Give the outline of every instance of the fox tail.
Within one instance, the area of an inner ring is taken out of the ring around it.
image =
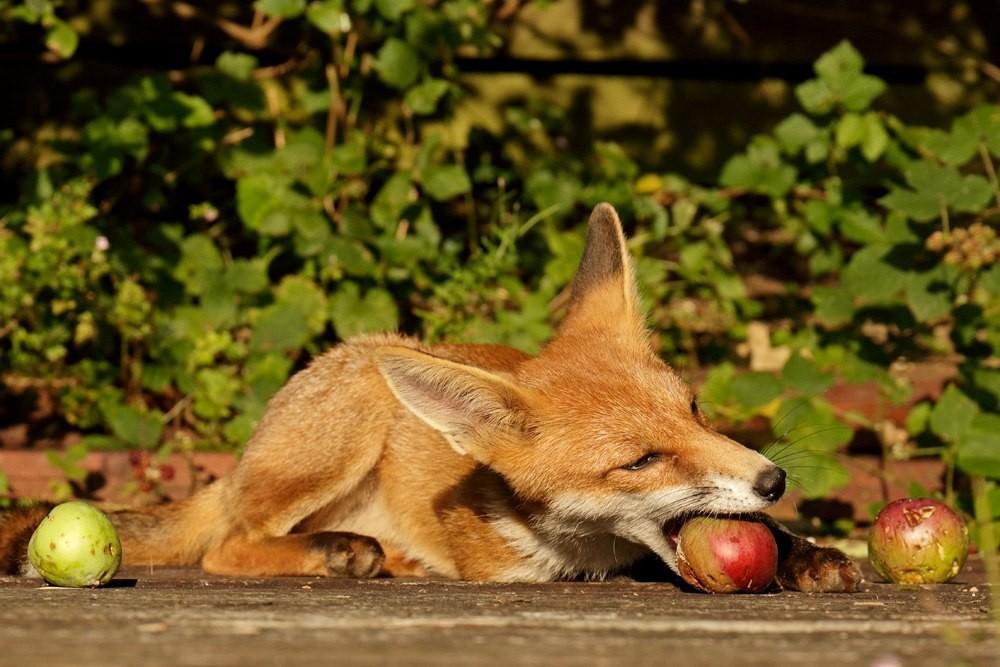
[[[184,500],[140,509],[107,512],[122,542],[123,563],[129,565],[196,565],[211,545],[223,539],[228,531],[223,498],[225,487],[224,480],[220,480]],[[33,532],[52,508],[53,504],[44,504],[23,508],[10,509],[0,513],[0,574],[14,575],[31,573],[27,557],[27,546]]]

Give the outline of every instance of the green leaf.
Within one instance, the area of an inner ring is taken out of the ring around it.
[[[1000,478],[1000,415],[983,413],[973,417],[958,444],[958,455],[957,464],[965,473],[983,475],[994,478]]]
[[[232,290],[249,294],[254,294],[262,292],[269,286],[268,271],[268,257],[259,257],[250,260],[236,259],[227,267],[225,281]]]
[[[881,198],[878,203],[904,214],[917,222],[926,222],[940,217],[942,205],[959,212],[978,212],[992,199],[992,190],[987,180],[977,174],[962,176],[955,167],[939,165],[927,160],[913,162],[905,172],[906,180],[913,189],[908,191],[894,186],[889,194]]]
[[[781,394],[782,388],[781,382],[772,374],[759,372],[749,372],[737,376],[732,380],[730,388],[730,395],[742,406],[746,408],[755,408],[766,404]]]
[[[258,0],[253,5],[260,11],[270,16],[285,18],[293,18],[302,14],[305,10],[306,0]]]
[[[818,286],[813,288],[811,298],[815,306],[815,313],[818,319],[829,325],[836,326],[849,322],[853,318],[854,308],[851,291],[842,287],[834,287]]]
[[[930,152],[947,164],[956,166],[964,164],[977,154],[978,138],[973,134],[950,132],[937,129],[915,130],[914,135],[921,147]]]
[[[439,201],[445,201],[471,191],[471,182],[465,170],[459,165],[436,165],[426,168],[421,177],[421,184],[429,196]]]
[[[210,126],[214,121],[214,111],[207,101],[201,97],[178,92],[173,95],[181,106],[185,107],[187,111],[183,116],[181,120],[182,126],[190,128]]]
[[[307,321],[310,330],[314,335],[323,332],[327,318],[327,299],[323,290],[307,277],[299,275],[292,275],[284,278],[276,290],[276,296],[278,304],[285,305],[300,312]]]
[[[213,242],[207,235],[195,234],[185,238],[180,245],[181,257],[173,272],[174,277],[184,285],[188,293],[196,295],[204,293],[212,281],[223,269],[223,262],[221,254]]]
[[[838,102],[847,111],[862,111],[868,108],[872,101],[886,89],[885,83],[876,77],[862,74],[864,62],[857,50],[846,41],[842,41],[836,46],[822,55],[813,66],[818,78],[800,84],[795,91],[800,102],[809,113],[822,114],[830,112]]]
[[[838,84],[851,79],[862,72],[864,62],[860,53],[847,40],[841,40],[836,46],[822,54],[814,64],[813,69],[820,79],[832,84]]]
[[[1000,106],[993,104],[986,104],[978,107],[954,121],[952,128],[952,134],[977,143],[983,143],[994,157],[1000,158]]]
[[[105,420],[114,435],[128,445],[144,449],[151,449],[159,443],[163,429],[163,419],[161,413],[143,411],[125,404],[112,404],[103,410]]]
[[[842,273],[842,284],[854,295],[865,297],[874,302],[881,302],[894,299],[906,286],[909,280],[908,274],[885,261],[892,247],[885,244],[874,244],[863,247],[853,255]]]
[[[395,330],[398,326],[398,310],[394,299],[386,290],[379,288],[370,289],[362,298],[358,284],[349,282],[342,284],[340,288],[330,299],[330,316],[339,337],[344,340],[363,333]]]
[[[308,21],[321,31],[331,35],[337,35],[350,29],[351,24],[349,16],[344,10],[343,0],[322,0],[317,2],[311,2],[306,10],[306,16]]]
[[[354,130],[349,137],[340,145],[336,146],[332,151],[332,164],[338,173],[344,175],[354,175],[362,173],[367,164],[366,143],[364,133]]]
[[[255,351],[282,351],[301,348],[310,337],[310,328],[306,317],[298,307],[280,301],[262,310],[260,314],[253,323],[254,329],[251,341],[251,349]]]
[[[375,197],[370,208],[371,219],[382,228],[395,228],[403,211],[411,202],[411,188],[408,172],[395,172],[383,186]]]
[[[823,81],[814,79],[806,81],[796,86],[795,93],[799,102],[807,112],[816,115],[822,115],[831,111],[836,104],[837,98],[828,85]]]
[[[196,374],[196,388],[194,392],[193,412],[201,418],[217,420],[228,417],[231,413],[232,405],[240,387],[239,381],[234,377],[234,369],[231,365],[218,367],[199,369]]]
[[[788,359],[782,371],[782,376],[786,386],[794,388],[808,395],[821,394],[833,383],[833,376],[823,371],[812,361],[798,354],[794,354]]]
[[[439,79],[428,79],[423,82],[409,89],[404,96],[404,101],[415,114],[422,115],[433,114],[440,99],[449,89],[449,82]]]
[[[334,237],[328,240],[326,248],[326,260],[333,268],[341,270],[350,275],[362,277],[373,276],[378,268],[372,253],[362,243],[349,239]]]
[[[785,151],[790,154],[794,154],[819,136],[820,132],[813,122],[807,117],[802,114],[796,113],[788,117],[775,128],[775,134]]]
[[[389,85],[398,89],[405,89],[412,85],[416,80],[420,72],[421,64],[419,54],[408,43],[396,38],[389,38],[378,51],[375,61],[375,68],[382,81]]]
[[[907,432],[911,437],[915,437],[924,431],[927,427],[932,407],[931,402],[923,401],[912,408],[907,415],[905,421],[905,425]]]
[[[853,429],[839,421],[829,403],[820,397],[794,397],[784,401],[771,419],[771,428],[774,435],[778,440],[777,446],[786,443],[791,447],[807,451],[831,453],[849,442],[853,435]]]
[[[861,143],[865,133],[865,122],[861,115],[854,113],[846,113],[839,121],[836,128],[835,137],[836,143],[839,148],[846,149],[852,147]]]
[[[880,219],[863,208],[852,208],[844,213],[840,222],[840,230],[846,238],[860,244],[884,243],[886,238]]]
[[[937,218],[941,212],[941,201],[932,193],[918,192],[892,187],[890,193],[879,199],[878,203],[891,210],[901,213],[918,222],[925,222]]]
[[[63,58],[70,58],[75,52],[77,48],[79,40],[77,32],[66,22],[57,18],[54,18],[51,25],[48,30],[45,39],[45,44],[47,48],[56,53]]]
[[[861,111],[867,109],[875,99],[886,91],[886,84],[880,79],[876,77],[862,74],[845,84],[839,92],[839,100],[846,110]]]
[[[222,431],[227,441],[236,445],[241,446],[248,442],[256,427],[257,420],[248,415],[238,415],[224,424]]]
[[[398,21],[404,13],[412,9],[416,4],[415,0],[375,0],[375,6],[379,13],[386,19],[390,21]]]
[[[960,212],[976,213],[982,210],[994,196],[990,185],[986,178],[977,174],[973,174],[963,177],[960,187],[952,193],[948,200],[951,207]]]
[[[724,166],[719,180],[722,185],[728,187],[741,187],[753,192],[759,192],[775,198],[783,197],[794,185],[797,173],[794,167],[781,161],[777,145],[774,141],[758,139],[751,144],[746,153],[734,156]]]
[[[884,153],[888,146],[889,142],[889,135],[880,117],[872,111],[864,115],[864,122],[863,137],[861,143],[862,155],[870,162],[874,162]]]
[[[248,360],[244,370],[245,381],[250,390],[255,402],[262,412],[265,404],[286,382],[292,368],[292,362],[287,356],[277,353],[254,355]]]
[[[947,315],[951,310],[953,303],[952,290],[946,275],[939,268],[921,273],[911,272],[911,280],[906,289],[907,303],[919,322],[928,322]]]
[[[959,443],[963,438],[971,425],[973,420],[979,413],[979,409],[975,402],[967,396],[952,383],[945,390],[931,411],[929,422],[932,431],[951,443]]]
[[[581,185],[578,179],[569,173],[555,173],[549,169],[539,169],[530,173],[525,180],[525,186],[526,194],[539,210],[543,210],[553,207],[568,208],[576,201],[580,194]]]
[[[248,81],[253,71],[257,66],[259,60],[254,56],[249,54],[224,51],[216,60],[215,66],[223,73],[239,81]]]
[[[828,157],[830,150],[830,145],[825,136],[824,136],[809,142],[806,146],[805,151],[805,159],[811,164],[816,164],[823,161]]]

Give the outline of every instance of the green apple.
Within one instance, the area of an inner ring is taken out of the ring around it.
[[[97,587],[107,584],[118,570],[122,555],[121,543],[113,525],[106,515],[90,504],[78,500],[57,505],[42,521],[31,537],[28,547],[29,562],[47,582],[53,585],[68,587]]]

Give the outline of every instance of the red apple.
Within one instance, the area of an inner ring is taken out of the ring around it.
[[[778,553],[776,544],[770,529],[760,522],[740,519],[697,517],[685,522],[678,535],[677,544],[678,569],[686,582],[699,589],[710,593],[761,592],[771,585],[776,574]]]
[[[896,500],[885,506],[876,518],[869,535],[869,560],[878,574],[887,581],[910,584],[941,583],[952,579],[961,571],[968,553],[969,540],[965,522],[951,508],[939,501],[925,498]]]

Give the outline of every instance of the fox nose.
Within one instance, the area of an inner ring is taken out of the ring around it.
[[[757,494],[766,500],[772,502],[777,500],[783,495],[786,485],[786,473],[781,467],[773,466],[759,474],[754,484],[753,489]]]

